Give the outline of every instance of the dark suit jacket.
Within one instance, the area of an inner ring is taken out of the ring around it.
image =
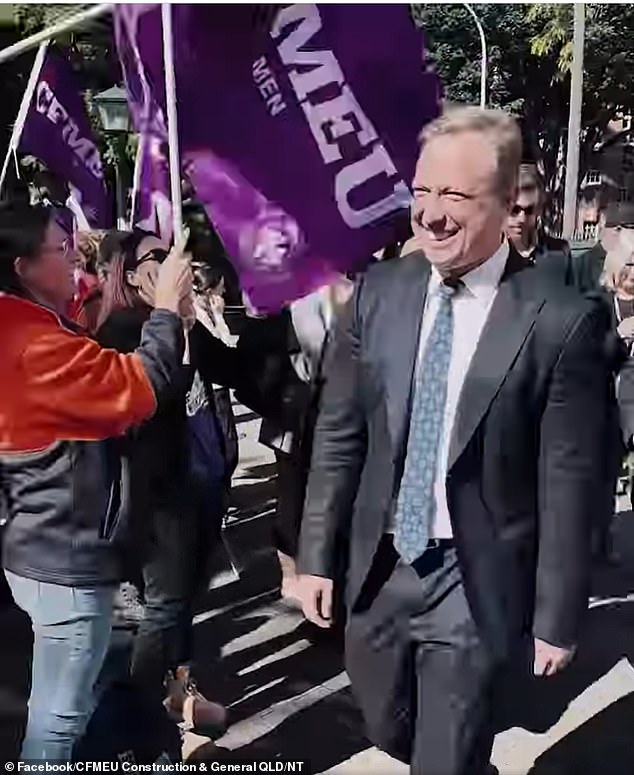
[[[583,279],[577,268],[575,261],[572,256],[569,245],[566,241],[545,234],[541,234],[532,258],[544,281],[554,287],[559,286],[566,286],[573,287],[582,292],[586,290],[583,284]]]
[[[619,431],[620,455],[619,463],[626,451],[631,451],[634,434],[634,357],[630,354],[630,349],[620,338],[616,337],[618,343],[617,358],[617,366],[615,370],[615,378],[618,374],[616,395],[618,402],[620,433]],[[610,313],[614,329],[618,328],[620,321],[615,309],[614,294],[608,291],[602,291],[600,295]]]
[[[604,451],[608,424],[609,380],[603,343],[610,324],[605,307],[566,288],[549,289],[538,278],[538,272],[513,250],[466,379],[451,441],[447,493],[456,543],[472,614],[493,649],[504,653],[518,638],[530,632],[552,644],[565,645],[576,643],[589,592],[591,531],[596,515],[596,495],[604,476]],[[349,607],[357,603],[396,500],[405,455],[411,387],[430,266],[420,253],[373,266],[359,285],[330,350],[321,413],[316,427],[312,466],[300,542],[299,571],[333,578],[339,540],[348,543],[346,596]]]
[[[601,243],[597,243],[591,248],[576,258],[573,263],[576,285],[585,292],[598,290],[607,253]]]

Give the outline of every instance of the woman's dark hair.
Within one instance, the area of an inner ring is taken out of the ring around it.
[[[104,273],[108,272],[112,259],[120,253],[123,241],[131,232],[113,229],[106,232],[100,243],[96,263],[96,269]]]
[[[193,265],[194,283],[194,291],[199,294],[205,294],[215,289],[224,278],[224,274],[221,268],[212,266],[208,264],[197,264]]]
[[[129,284],[126,277],[126,273],[135,269],[137,264],[137,250],[140,243],[147,237],[155,237],[153,233],[137,229],[130,232],[112,231],[103,239],[100,251],[99,268],[106,271],[106,278],[102,287],[102,302],[97,325],[98,329],[114,311],[146,307],[146,303],[140,297],[138,291]]]
[[[15,262],[17,258],[36,259],[44,242],[46,235],[46,231],[54,214],[52,208],[39,204],[32,205],[22,201],[12,201],[0,202],[0,291],[21,295],[25,295],[25,290],[15,270]]]
[[[157,238],[157,235],[151,232],[136,228],[127,233],[121,242],[121,254],[123,259],[125,271],[130,271],[135,269],[138,261],[137,252],[139,246],[143,240],[149,237]]]

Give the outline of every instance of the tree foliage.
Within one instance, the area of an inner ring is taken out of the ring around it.
[[[76,29],[55,38],[55,46],[63,50],[71,63],[84,93],[87,110],[95,131],[108,183],[114,185],[115,168],[118,164],[125,177],[130,177],[136,145],[136,139],[131,135],[128,142],[122,144],[120,138],[109,136],[103,131],[94,99],[95,95],[120,81],[121,77],[114,45],[110,16],[106,15],[97,19],[93,19]],[[17,4],[14,8],[14,19],[20,37],[25,37],[62,21],[88,8],[92,4]],[[23,63],[25,85],[33,58],[25,59]]]
[[[563,186],[562,161],[567,135],[573,29],[573,5],[536,3],[530,4],[478,4],[473,6],[484,28],[488,49],[488,105],[508,109],[520,118],[524,133],[526,157],[535,159],[541,168],[553,200],[553,218],[557,219]],[[634,5],[591,4],[586,6],[586,33],[580,171],[582,177],[591,162],[593,148],[605,135],[610,121],[621,112],[634,112]],[[479,98],[480,44],[476,26],[462,4],[442,5],[413,5],[413,18],[423,28],[428,47],[444,86],[447,99],[451,101],[477,103]]]

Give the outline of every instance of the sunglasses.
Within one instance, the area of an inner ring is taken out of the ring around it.
[[[525,207],[515,204],[511,210],[511,216],[516,217],[523,213],[529,217],[535,215],[537,211],[536,205],[530,205]]]
[[[149,251],[142,256],[136,263],[137,268],[144,263],[149,262],[163,263],[167,257],[169,252],[164,249],[160,248],[156,248]]]

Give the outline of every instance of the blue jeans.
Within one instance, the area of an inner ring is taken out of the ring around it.
[[[45,760],[59,762],[71,761],[74,744],[82,735],[96,705],[95,687],[107,652],[111,630],[112,610],[115,589],[111,587],[75,588],[35,581],[4,571],[15,601],[30,617],[34,635],[32,665],[31,692],[28,705],[28,721],[21,752],[21,760]]]

